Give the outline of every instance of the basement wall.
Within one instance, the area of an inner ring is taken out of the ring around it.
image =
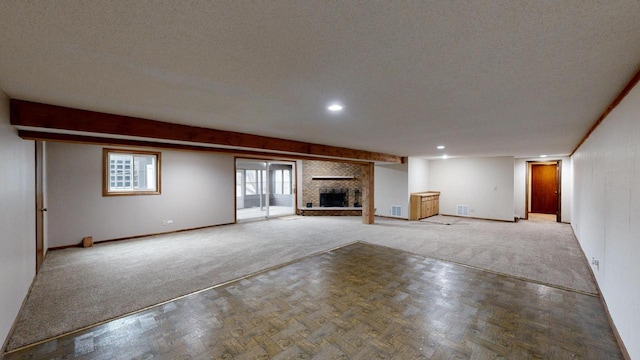
[[[613,320],[621,336],[632,359],[640,359],[640,295],[640,211],[640,87],[636,86],[603,121],[572,156],[573,174],[573,208],[572,225],[578,239],[588,259],[594,258],[599,260],[599,266],[591,265]]]
[[[409,157],[407,161],[408,163],[408,178],[409,194],[419,192],[424,192],[430,190],[437,190],[429,187],[429,160],[413,157]]]
[[[90,236],[96,241],[174,231],[206,226],[233,223],[235,219],[234,199],[235,191],[234,156],[204,152],[180,151],[161,149],[161,194],[136,196],[102,196],[102,146],[92,145],[49,142],[47,147],[48,213],[48,242],[50,247],[66,246],[80,243],[83,237]],[[173,220],[172,224],[162,225],[165,220]]]
[[[457,205],[468,205],[470,210],[469,216],[472,217],[497,220],[514,221],[514,157],[490,157],[488,158],[472,158],[437,160],[429,160],[428,171],[428,178],[429,190],[440,191],[440,214],[447,215],[455,215],[457,211]]]
[[[394,217],[404,219],[408,219],[409,211],[409,198],[408,185],[409,179],[408,163],[403,164],[376,165],[374,171],[375,180],[374,181],[374,199],[376,211],[376,215],[390,217]],[[401,216],[396,216],[392,215],[391,206],[401,206]]]
[[[23,140],[18,137],[17,132],[10,124],[9,115],[9,99],[0,89],[0,230],[0,344],[4,344],[30,286],[35,275],[35,153],[34,142]]]

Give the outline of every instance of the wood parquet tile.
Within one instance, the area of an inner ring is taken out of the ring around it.
[[[5,360],[24,359],[623,359],[598,298],[549,287],[366,243],[357,243],[180,299],[77,333],[6,355]]]

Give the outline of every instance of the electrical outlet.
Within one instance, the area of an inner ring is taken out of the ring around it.
[[[592,257],[591,262],[592,266],[593,264],[597,269],[598,271],[599,269],[599,260],[594,257]]]
[[[166,223],[169,224],[173,224],[173,220],[166,220]]]

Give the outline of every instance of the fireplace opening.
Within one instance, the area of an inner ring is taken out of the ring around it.
[[[320,188],[320,207],[348,207],[348,189],[334,189]]]

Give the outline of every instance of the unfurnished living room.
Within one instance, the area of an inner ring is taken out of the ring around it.
[[[0,359],[575,359],[640,359],[640,189],[640,2],[636,1],[286,1],[0,1]]]

